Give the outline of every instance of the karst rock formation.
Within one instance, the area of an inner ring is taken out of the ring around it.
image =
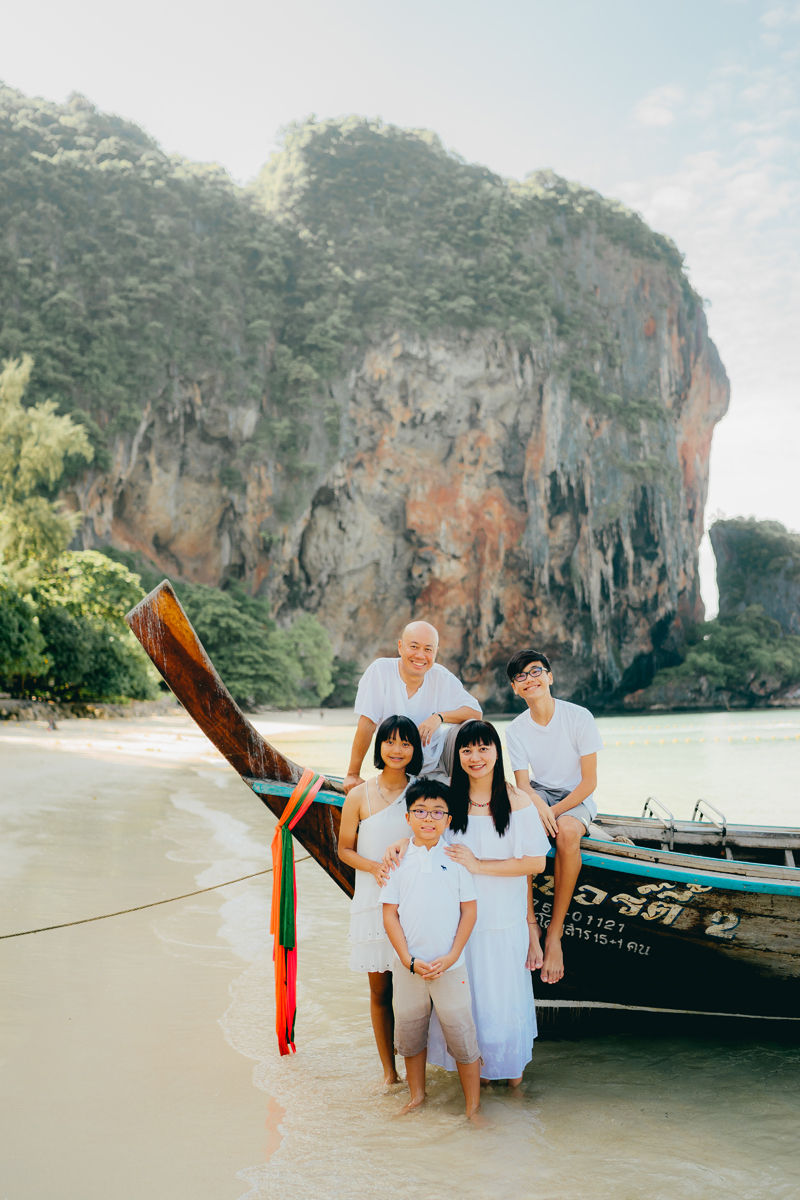
[[[102,453],[62,488],[66,502],[83,516],[78,545],[133,550],[171,577],[219,585],[234,577],[253,593],[268,596],[279,622],[310,610],[330,632],[337,655],[364,666],[376,655],[392,654],[403,623],[424,616],[441,630],[440,662],[455,670],[490,709],[508,708],[504,661],[519,646],[542,647],[553,659],[559,696],[604,703],[647,684],[658,667],[674,662],[687,626],[702,616],[697,573],[712,434],[728,406],[729,384],[676,248],[621,206],[544,171],[517,185],[447,154],[433,136],[357,119],[299,125],[250,190],[237,189],[217,170],[169,159],[136,127],[99,113],[79,96],[62,109],[6,91],[2,130],[8,195],[0,245],[8,260],[2,296],[4,352],[30,351],[36,360],[31,399],[50,394],[86,423]],[[48,202],[33,207],[29,198],[41,184]]]

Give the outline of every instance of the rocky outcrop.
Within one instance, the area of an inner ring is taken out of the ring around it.
[[[720,617],[733,617],[752,604],[760,605],[768,616],[778,621],[785,634],[800,634],[800,534],[790,532],[779,522],[740,518],[716,521],[711,527],[710,536],[716,559]]]
[[[778,687],[768,694],[759,694],[757,690],[741,691],[714,687],[706,675],[695,679],[679,678],[661,682],[657,680],[647,688],[639,689],[623,697],[623,707],[630,712],[688,711],[705,710],[745,710],[755,708],[800,708],[800,684],[795,683],[785,687]]]
[[[503,664],[515,646],[534,643],[553,655],[560,695],[602,700],[649,682],[655,668],[677,660],[684,625],[702,617],[697,570],[713,428],[728,406],[728,383],[701,313],[661,263],[632,260],[629,253],[587,235],[568,246],[569,267],[596,304],[620,358],[611,380],[598,352],[596,389],[575,386],[565,343],[554,329],[538,343],[520,346],[491,330],[424,338],[400,333],[368,347],[357,365],[331,389],[342,414],[338,455],[328,464],[322,433],[308,455],[307,501],[299,516],[282,522],[274,502],[282,464],[266,455],[245,472],[228,466],[256,429],[258,407],[230,409],[218,399],[212,378],[182,388],[172,414],[147,413],[133,439],[118,438],[113,472],[85,480],[76,497],[86,517],[85,541],[141,551],[170,574],[217,584],[231,568],[272,599],[279,620],[301,607],[316,614],[332,635],[337,654],[366,664],[375,655],[392,653],[400,626],[414,616],[432,618],[442,633],[441,660],[459,672],[490,708],[508,703]]]

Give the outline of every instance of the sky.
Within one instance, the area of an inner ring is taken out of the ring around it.
[[[294,120],[357,113],[407,127],[434,129],[448,148],[505,176],[519,178],[544,166],[624,201],[679,244],[694,286],[707,301],[708,326],[732,381],[731,409],[714,436],[707,517],[753,515],[800,529],[800,488],[796,483],[800,430],[800,4],[760,0],[446,0],[291,0],[230,0],[224,5],[203,0],[116,0],[40,0],[4,10],[0,79],[26,93],[62,102],[73,91],[145,127],[166,151],[223,164],[240,183],[249,180],[280,143],[281,129]],[[701,577],[709,616],[717,609],[713,556],[706,541],[701,550]]]

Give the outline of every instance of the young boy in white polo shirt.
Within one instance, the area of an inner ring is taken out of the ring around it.
[[[539,813],[546,833],[556,840],[553,910],[547,932],[543,958],[532,949],[533,968],[540,965],[542,982],[557,983],[564,975],[562,940],[564,922],[581,867],[581,842],[598,810],[592,797],[597,785],[597,754],[604,745],[593,715],[587,709],[552,697],[553,675],[546,654],[526,648],[515,654],[507,664],[507,672],[513,691],[527,704],[527,710],[512,721],[505,732],[506,744],[517,787],[530,795]],[[532,925],[532,943],[540,931]]]
[[[393,973],[396,1044],[405,1061],[411,1097],[399,1116],[424,1104],[428,1033],[432,1007],[436,1010],[450,1054],[456,1061],[466,1103],[466,1117],[476,1119],[480,1103],[480,1060],[464,948],[477,919],[477,896],[470,873],[446,856],[443,835],[450,822],[448,787],[435,780],[420,777],[406,792],[407,820],[413,835],[401,863],[392,873],[383,893],[384,928],[399,958]]]

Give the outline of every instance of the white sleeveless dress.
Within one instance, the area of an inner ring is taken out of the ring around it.
[[[537,1027],[531,972],[524,967],[529,947],[527,919],[527,878],[474,875],[473,879],[477,894],[477,921],[465,950],[472,995],[473,1011],[482,1058],[481,1077],[487,1079],[516,1079],[531,1059]],[[511,813],[509,827],[503,837],[498,836],[491,815],[469,816],[466,833],[444,834],[449,843],[464,843],[479,859],[503,859],[546,855],[550,846],[534,804]],[[458,1066],[448,1053],[441,1028],[434,1012],[431,1020],[427,1062],[455,1071]]]
[[[395,953],[385,933],[383,922],[382,890],[370,872],[356,870],[355,888],[350,910],[351,914],[349,938],[352,948],[349,966],[353,971],[365,973],[390,971],[395,961]],[[356,845],[356,853],[374,861],[381,861],[388,846],[409,834],[409,827],[406,818],[405,789],[391,805],[375,813],[371,814],[370,785],[369,780],[366,784],[369,816],[360,822]]]

